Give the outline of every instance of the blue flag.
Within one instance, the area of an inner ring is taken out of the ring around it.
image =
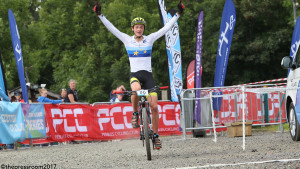
[[[19,78],[22,90],[22,94],[23,96],[24,102],[29,103],[28,101],[28,97],[26,83],[24,74],[23,61],[22,52],[21,47],[20,38],[17,25],[13,13],[10,8],[8,12],[9,18],[9,23],[11,35],[12,43],[13,48],[16,62]]]
[[[3,101],[8,101],[9,103],[10,99],[9,98],[1,88],[0,91],[0,99],[1,97]]]
[[[296,26],[295,24],[292,40],[290,52],[290,55],[293,59],[294,60],[300,44],[300,18],[299,16],[296,22]],[[289,71],[288,72],[289,74]]]
[[[5,74],[4,70],[3,65],[1,54],[0,52],[0,98],[4,101],[10,101],[9,97],[7,95],[7,91],[6,93],[7,89],[6,84]]]
[[[182,78],[182,70],[181,51],[179,33],[179,27],[177,21],[172,28],[165,34],[166,43],[166,47],[168,59],[169,75],[170,82],[171,98],[172,101],[179,102],[179,97],[182,90],[183,85]],[[171,14],[166,12],[166,8],[164,4],[164,0],[158,0],[159,9],[161,17],[162,20],[164,25],[170,20],[173,18]],[[173,11],[170,11],[175,14],[173,9]]]
[[[3,66],[2,62],[1,53],[0,54],[0,88],[3,92],[4,90],[4,94],[6,90],[5,81],[5,76],[3,71],[1,70],[3,70]]]
[[[214,86],[216,87],[220,87],[224,86],[225,79],[228,60],[234,29],[234,28],[236,21],[236,14],[234,4],[232,0],[226,0],[222,16],[220,32],[218,44],[218,49],[217,53],[216,66],[214,82]],[[221,104],[221,98],[218,98],[213,101],[214,110],[220,110]],[[219,95],[223,92],[217,92],[213,94],[215,95]]]

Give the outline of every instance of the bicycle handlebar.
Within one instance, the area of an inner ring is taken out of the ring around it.
[[[166,86],[158,87],[157,86],[151,89],[140,89],[142,90],[155,91],[167,89],[170,87]],[[136,93],[136,91],[115,91],[115,89],[113,93],[118,94],[129,94]]]

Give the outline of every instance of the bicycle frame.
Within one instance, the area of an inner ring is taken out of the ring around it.
[[[146,101],[145,96],[141,96],[139,103],[138,102],[139,112],[140,128],[140,140],[144,140],[144,136],[143,127],[144,127],[143,120],[142,109],[145,108],[146,108],[147,115],[149,120],[149,125],[150,133],[149,134],[151,141],[153,137],[152,122],[150,115],[149,103],[150,102]]]
[[[169,87],[167,86],[164,87],[155,87],[151,89],[146,90],[130,91],[117,91],[114,93],[119,94],[123,94],[132,95],[134,94],[140,97],[140,101],[138,103],[139,112],[140,128],[140,140],[144,141],[143,142],[143,146],[145,146],[145,141],[146,143],[146,145],[147,159],[151,161],[150,139],[154,150],[153,138],[152,121],[150,117],[150,114],[149,103],[146,99],[146,96],[148,96],[148,93],[151,92],[155,92],[161,89],[166,89]],[[145,122],[145,126],[144,124]]]
[[[139,90],[141,91],[136,91],[136,93],[139,97],[140,96],[141,101],[139,101],[138,105],[139,109],[140,129],[140,141],[141,139],[143,143],[143,147],[146,147],[147,157],[148,160],[151,160],[151,156],[150,141],[151,140],[153,148],[154,150],[153,137],[153,133],[150,115],[149,104],[149,102],[144,98],[148,95],[148,91],[146,90]]]

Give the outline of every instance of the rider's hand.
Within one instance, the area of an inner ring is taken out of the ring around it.
[[[180,1],[177,6],[178,10],[178,12],[180,15],[184,13],[183,12],[185,8],[185,6],[180,2],[183,0],[180,0]]]
[[[98,16],[101,15],[101,5],[98,4],[98,1],[96,1],[95,4],[94,9],[93,9]]]

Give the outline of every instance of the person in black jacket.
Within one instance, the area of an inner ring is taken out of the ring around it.
[[[70,79],[69,82],[70,89],[67,91],[67,96],[65,100],[63,101],[67,103],[69,103],[67,102],[74,103],[78,102],[78,96],[76,88],[75,90],[76,86],[76,81],[74,79]]]

